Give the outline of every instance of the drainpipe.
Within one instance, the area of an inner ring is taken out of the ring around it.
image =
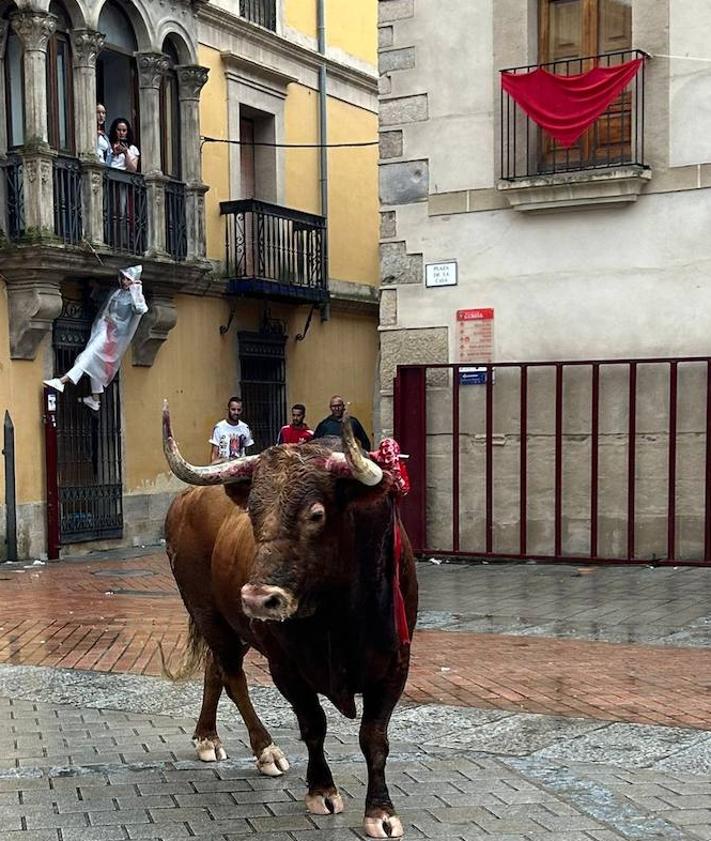
[[[320,183],[321,215],[325,217],[328,225],[328,150],[326,146],[328,138],[327,109],[327,68],[324,60],[319,64],[319,132],[320,154]],[[317,0],[317,48],[320,55],[325,58],[326,50],[325,0]],[[329,304],[325,303],[321,308],[321,321],[327,321],[329,317]],[[328,272],[328,262],[326,261],[326,272]]]
[[[17,561],[17,536],[16,503],[15,462],[14,426],[9,411],[6,410],[4,419],[3,452],[5,466],[5,496],[6,518],[6,543],[7,547],[6,556],[6,561]]]

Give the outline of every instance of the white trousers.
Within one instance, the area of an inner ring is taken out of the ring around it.
[[[76,385],[81,378],[86,372],[80,367],[75,364],[67,373],[66,375],[71,382]],[[100,394],[104,392],[104,387],[102,383],[90,376],[89,375],[91,390],[92,394]]]

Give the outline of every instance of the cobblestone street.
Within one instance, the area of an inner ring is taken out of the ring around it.
[[[708,658],[711,576],[706,570],[515,565],[450,566],[421,563],[421,622],[414,641],[413,666],[406,694],[392,721],[388,780],[408,838],[504,841],[615,841],[631,839],[711,839],[711,729]],[[96,556],[52,565],[6,565],[0,570],[3,610],[0,637],[0,715],[3,720],[0,757],[0,839],[68,841],[84,840],[260,837],[266,841],[338,841],[359,836],[366,774],[355,727],[329,707],[328,755],[346,802],[345,814],[335,817],[306,816],[303,805],[305,754],[290,710],[273,687],[260,658],[251,657],[248,675],[256,707],[292,763],[292,771],[275,781],[256,774],[242,726],[228,701],[221,701],[220,727],[230,758],[214,765],[197,762],[190,740],[201,694],[198,680],[174,686],[158,676],[157,641],[174,653],[184,629],[184,612],[163,555]]]

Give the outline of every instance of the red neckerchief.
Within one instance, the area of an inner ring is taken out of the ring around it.
[[[392,581],[394,620],[400,643],[408,645],[411,643],[404,601],[400,585],[400,570],[402,558],[402,539],[401,524],[399,514],[399,499],[410,491],[410,481],[404,462],[400,456],[400,448],[397,442],[391,438],[386,438],[381,442],[377,451],[370,453],[371,458],[392,476],[396,492],[392,509],[393,553],[393,570]]]

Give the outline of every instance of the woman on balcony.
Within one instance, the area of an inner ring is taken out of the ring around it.
[[[134,144],[133,133],[129,122],[124,118],[116,118],[111,125],[108,138],[110,146],[106,161],[109,167],[129,172],[136,172],[138,168],[139,150]]]

